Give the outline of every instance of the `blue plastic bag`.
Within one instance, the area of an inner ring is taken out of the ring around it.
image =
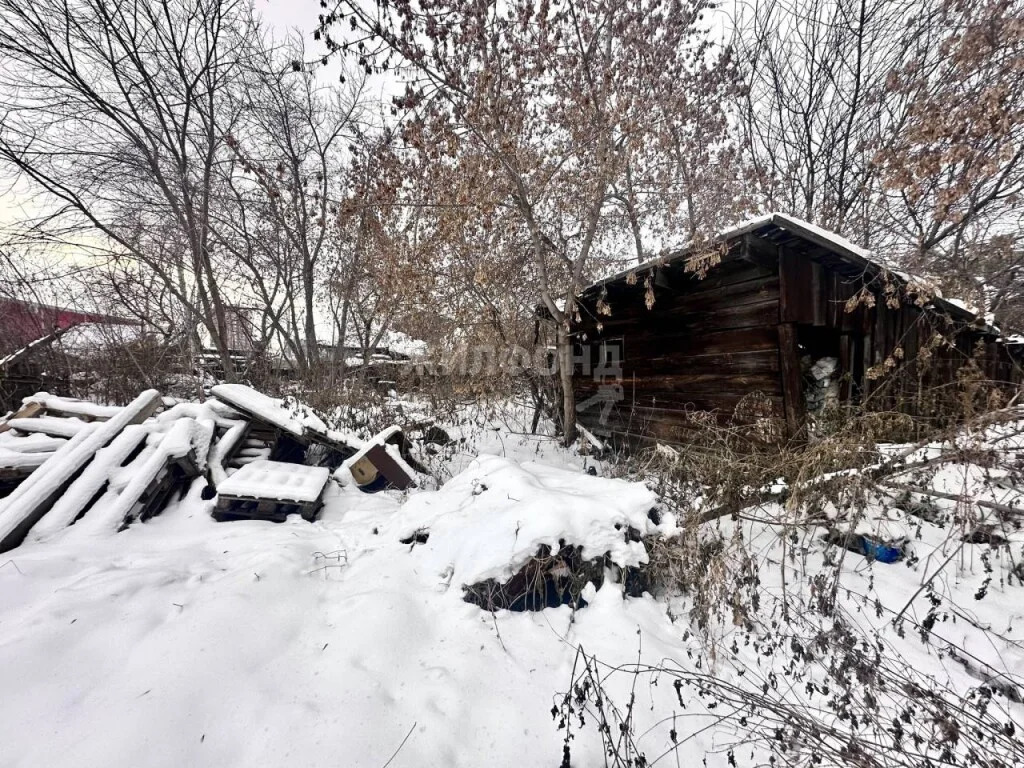
[[[904,546],[905,542],[901,540],[894,542],[880,542],[868,536],[861,536],[861,547],[864,555],[869,558],[884,563],[893,563],[903,558],[904,554]]]

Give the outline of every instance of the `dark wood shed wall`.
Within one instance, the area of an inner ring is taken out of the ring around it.
[[[660,267],[652,277],[653,306],[648,310],[643,276],[632,286],[623,280],[609,285],[600,303],[594,295],[582,302],[581,321],[574,329],[580,352],[588,351],[594,364],[602,341],[622,345],[621,397],[602,424],[599,390],[614,385],[595,368],[589,374],[578,368],[575,376],[577,402],[592,404],[579,413],[579,422],[596,433],[671,441],[680,438],[692,424],[687,414],[698,410],[731,414],[742,398],[758,391],[781,413],[782,397],[778,340],[779,296],[778,265],[770,259],[752,260],[737,243],[703,279],[679,265]],[[602,311],[602,304],[607,305],[610,315]]]
[[[879,273],[868,275],[861,268],[848,265],[813,243],[797,241],[779,247],[780,281],[780,325],[792,324],[796,338],[815,358],[827,353],[838,357],[845,378],[842,389],[842,401],[854,399],[875,410],[897,410],[919,416],[941,416],[944,409],[942,388],[955,397],[954,387],[964,366],[973,362],[983,378],[1013,386],[1021,381],[1020,366],[1007,347],[961,312],[955,317],[945,311],[924,308],[927,297],[922,297],[921,305],[914,303],[894,277]],[[824,337],[833,339],[833,349],[813,349]]]
[[[1006,346],[960,319],[904,303],[891,307],[894,283],[866,273],[862,267],[848,264],[817,244],[775,231],[772,240],[750,233],[732,241],[722,259],[702,279],[677,261],[639,275],[634,285],[622,278],[585,294],[574,331],[581,353],[595,365],[602,341],[622,347],[621,389],[603,421],[602,408],[614,382],[599,371],[576,369],[576,401],[590,405],[579,412],[580,423],[595,433],[630,439],[677,440],[694,427],[693,411],[715,412],[720,421],[732,419],[740,400],[760,392],[759,405],[795,429],[805,416],[801,355],[838,357],[843,378],[840,399],[861,401],[874,409],[894,409],[923,415],[937,403],[922,401],[921,390],[952,390],[960,369],[974,357],[987,379],[1020,383],[1020,368]],[[645,305],[648,275],[655,300],[652,307]],[[954,346],[937,342],[936,333],[954,340]]]

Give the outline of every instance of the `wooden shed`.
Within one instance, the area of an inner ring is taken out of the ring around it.
[[[961,368],[971,360],[985,378],[1015,386],[1021,379],[1015,348],[1002,342],[998,331],[958,304],[930,294],[926,287],[873,261],[870,254],[839,236],[792,217],[776,213],[744,223],[707,247],[676,252],[595,283],[582,292],[573,329],[576,360],[574,379],[579,423],[597,435],[614,439],[676,441],[709,413],[720,421],[738,419],[737,406],[757,403],[753,411],[774,416],[790,436],[800,431],[808,415],[827,396],[840,403],[861,402],[867,407],[924,413],[920,392],[956,382]]]

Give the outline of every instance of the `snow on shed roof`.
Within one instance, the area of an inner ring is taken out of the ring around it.
[[[845,256],[858,266],[889,269],[875,260],[872,252],[835,233],[788,214],[774,212],[748,219],[715,235],[709,242],[718,243],[734,240],[744,235],[766,229],[784,230],[810,241],[818,241],[841,256]],[[660,255],[637,265],[596,281],[587,287],[584,292],[624,278],[633,273],[638,273],[691,256],[696,246],[691,243],[677,249]]]
[[[833,232],[794,216],[777,211],[749,219],[715,236],[710,242],[715,243],[729,242],[748,234],[768,236],[785,233],[791,239],[798,239],[826,250],[851,271],[855,271],[873,276],[884,272],[905,285],[913,283],[930,293],[929,305],[959,319],[972,322],[978,319],[979,315],[960,300],[943,298],[940,290],[928,280],[902,272],[887,264],[872,252]],[[654,258],[643,263],[594,282],[580,293],[584,295],[611,283],[624,279],[631,274],[640,274],[657,267],[676,262],[691,256],[696,247],[694,243]],[[998,335],[1000,330],[986,323],[985,331]]]

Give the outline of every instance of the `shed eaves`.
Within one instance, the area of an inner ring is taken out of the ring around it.
[[[865,275],[874,278],[884,273],[905,287],[911,283],[929,287],[928,305],[957,319],[973,323],[979,320],[979,316],[959,303],[943,298],[937,288],[930,286],[928,280],[915,278],[881,263],[871,252],[858,246],[842,236],[796,217],[778,212],[774,212],[745,221],[712,239],[712,243],[730,243],[749,233],[779,245],[787,245],[798,241],[819,249],[814,258],[830,268],[850,277]],[[580,295],[586,296],[603,287],[627,278],[631,274],[640,275],[657,267],[677,264],[694,254],[695,247],[691,245],[663,255],[595,282],[585,288]],[[984,322],[983,331],[998,335],[1000,330]]]

